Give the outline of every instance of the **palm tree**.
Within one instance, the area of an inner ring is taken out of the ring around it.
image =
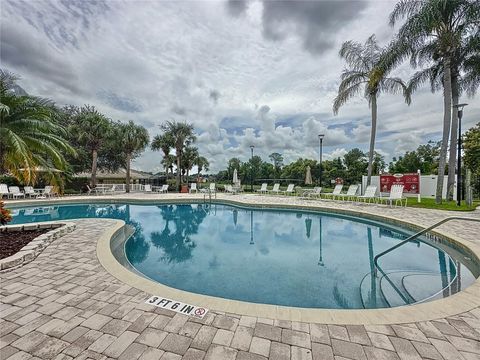
[[[198,167],[197,178],[199,178],[202,171],[203,170],[208,171],[210,165],[209,160],[202,156],[197,156],[197,157],[195,160],[194,166],[195,165]]]
[[[110,120],[100,113],[92,106],[85,105],[87,106],[82,107],[80,111],[74,120],[75,122],[70,131],[77,134],[78,140],[82,145],[86,147],[91,154],[92,158],[91,173],[91,179],[90,183],[93,188],[96,184],[96,178],[98,159],[98,153],[107,139],[112,133],[112,128]]]
[[[126,168],[126,192],[129,193],[130,191],[130,178],[131,160],[140,155],[145,149],[149,142],[149,138],[148,131],[142,126],[137,125],[132,121],[130,121],[126,124],[119,124],[119,130],[120,140],[122,147],[123,153],[125,154]]]
[[[181,176],[181,163],[183,152],[185,147],[194,141],[195,141],[196,137],[194,133],[194,128],[192,124],[182,123],[183,122],[168,121],[167,123],[161,126],[161,128],[165,134],[169,134],[172,138],[173,142],[176,152],[176,164],[177,168],[176,185],[177,189],[180,190]]]
[[[198,157],[199,157],[198,148],[189,146],[185,146],[183,153],[182,162],[182,172],[185,171],[187,180],[188,182],[189,173],[195,164]]]
[[[341,81],[337,95],[334,101],[333,108],[334,114],[338,114],[340,107],[346,103],[353,97],[358,95],[363,89],[363,95],[368,101],[371,111],[371,130],[367,174],[367,184],[370,184],[373,166],[377,119],[377,98],[381,92],[396,93],[403,92],[407,104],[411,103],[406,91],[406,86],[401,79],[387,77],[392,68],[385,66],[382,57],[385,53],[387,49],[379,47],[376,41],[375,35],[371,35],[364,44],[352,41],[348,41],[343,44],[339,53],[342,58],[347,62],[349,68],[344,70],[341,76]]]
[[[170,150],[175,146],[174,141],[170,133],[167,132],[163,134],[157,135],[152,139],[151,148],[153,151],[157,151],[161,150],[163,153],[163,158],[162,163],[165,169],[168,178],[168,170],[171,166],[172,162],[171,161],[172,158],[170,154]],[[173,169],[172,174],[173,176]]]
[[[170,154],[169,154],[163,158],[161,162],[162,165],[164,166],[167,177],[168,180],[168,172],[170,169],[170,172],[173,178],[173,167],[176,161],[176,157],[174,155]]]
[[[35,184],[39,168],[60,186],[63,180],[60,174],[68,170],[68,164],[65,158],[67,154],[74,155],[75,151],[66,140],[66,132],[64,128],[55,123],[54,118],[56,109],[50,100],[26,95],[17,95],[15,91],[17,77],[6,71],[0,70],[0,174],[10,173],[19,180],[27,184]]]
[[[480,41],[480,29],[477,32],[463,40],[461,46],[456,53],[452,60],[451,82],[452,86],[452,108],[458,105],[460,96],[465,92],[470,97],[474,96],[480,83]],[[408,91],[410,95],[418,89],[424,82],[430,82],[431,91],[434,92],[443,89],[443,66],[441,59],[438,61],[436,54],[431,52],[437,47],[428,46],[412,53],[412,63],[428,63],[430,59],[437,59],[431,66],[416,72],[409,82]],[[458,112],[454,110],[452,114],[448,171],[447,188],[447,200],[452,200],[455,179],[456,157],[458,132]]]
[[[455,90],[452,86],[452,75],[455,76],[456,68],[455,58],[462,46],[462,39],[478,30],[480,22],[480,7],[476,0],[401,0],[390,15],[390,23],[393,27],[399,20],[406,19],[401,27],[395,40],[392,44],[388,62],[392,66],[396,65],[410,55],[412,64],[416,66],[416,59],[421,59],[424,54],[441,64],[444,105],[443,128],[442,144],[440,154],[436,193],[436,203],[441,204],[448,145],[452,116],[452,95]]]

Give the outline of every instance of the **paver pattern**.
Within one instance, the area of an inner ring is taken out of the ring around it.
[[[388,325],[345,326],[295,322],[230,314],[211,311],[201,320],[148,305],[143,302],[151,295],[124,284],[103,269],[96,257],[96,244],[99,237],[113,222],[107,219],[76,220],[77,229],[51,244],[31,263],[9,272],[0,273],[0,359],[92,359],[233,360],[270,360],[417,359],[480,359],[480,307],[451,317],[425,322]],[[391,209],[372,206],[367,211],[400,215],[405,219],[413,218],[418,223],[428,224],[448,214],[418,209]],[[479,228],[471,225],[458,228],[455,235],[478,242]],[[297,202],[301,200],[262,197],[261,202]],[[237,198],[251,201],[253,196],[242,195]],[[477,212],[468,216],[479,216]]]

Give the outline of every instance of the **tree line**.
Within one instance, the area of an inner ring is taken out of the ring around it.
[[[59,108],[50,100],[30,95],[17,85],[18,76],[0,68],[0,159],[0,175],[12,175],[17,181],[25,185],[35,184],[41,180],[54,185],[63,191],[64,184],[73,174],[87,171],[91,173],[90,186],[94,187],[97,183],[97,170],[116,171],[120,168],[126,168],[126,192],[130,190],[131,161],[136,158],[150,145],[153,150],[160,150],[164,153],[163,165],[173,173],[173,163],[177,166],[177,188],[179,187],[181,174],[188,176],[191,169],[196,165],[200,171],[208,169],[209,163],[205,157],[199,155],[197,148],[192,146],[196,138],[192,124],[170,121],[161,126],[162,134],[155,136],[151,144],[148,132],[143,126],[136,124],[132,121],[124,122],[113,120],[101,113],[93,106],[85,105],[81,107],[70,105]],[[175,155],[170,154],[173,148]]]
[[[401,93],[406,103],[410,104],[412,95],[425,83],[429,84],[432,92],[441,91],[444,100],[443,113],[443,133],[439,154],[438,173],[443,176],[448,168],[447,192],[449,201],[453,196],[453,187],[455,179],[455,166],[458,124],[457,106],[462,95],[474,96],[480,83],[480,3],[476,0],[402,0],[397,3],[389,17],[389,22],[392,27],[401,22],[397,33],[389,45],[383,48],[378,45],[374,34],[363,44],[349,40],[342,45],[339,54],[346,62],[348,67],[343,71],[337,97],[334,99],[333,110],[336,115],[340,108],[352,98],[360,94],[367,100],[371,110],[371,130],[367,174],[369,183],[372,174],[377,122],[377,102],[381,93]],[[391,72],[408,58],[413,68],[418,69],[407,83],[396,77],[390,77]],[[441,204],[444,176],[437,177],[436,202]],[[447,152],[450,145],[449,160],[447,167]]]

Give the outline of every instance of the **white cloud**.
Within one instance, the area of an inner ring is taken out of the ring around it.
[[[92,104],[112,118],[124,121],[133,120],[144,125],[152,136],[160,132],[159,125],[170,119],[191,121],[199,134],[197,144],[201,153],[210,160],[212,172],[223,169],[230,157],[237,156],[245,160],[250,156],[250,145],[255,145],[254,153],[266,159],[274,151],[284,154],[286,163],[300,157],[318,158],[318,134],[324,133],[325,158],[338,156],[356,146],[366,151],[370,134],[370,108],[363,98],[354,99],[341,109],[338,116],[332,115],[332,105],[344,65],[336,53],[341,42],[350,39],[364,41],[373,31],[385,45],[394,31],[387,25],[387,16],[395,2],[372,2],[351,19],[343,21],[341,27],[322,27],[322,31],[331,37],[331,44],[322,49],[321,42],[308,43],[312,22],[295,30],[289,26],[299,19],[316,20],[312,12],[298,10],[295,14],[268,10],[269,16],[279,16],[277,20],[268,19],[270,25],[282,18],[293,32],[281,40],[273,40],[264,34],[264,5],[256,0],[244,8],[230,10],[221,2],[133,2],[129,1],[91,2],[64,2],[43,0],[33,2],[3,1],[1,19],[2,66],[23,76],[20,83],[30,93],[51,98],[60,104]],[[425,88],[415,96],[410,107],[404,104],[401,96],[383,95],[379,98],[377,142],[377,150],[390,157],[402,151],[410,150],[429,139],[437,140],[441,131],[443,118],[441,94],[432,94]],[[159,170],[161,154],[147,151],[135,163],[135,167],[145,170]],[[464,129],[472,125],[480,118],[480,105],[478,97],[466,101],[471,104],[465,111]],[[413,71],[405,64],[395,73],[406,79]]]

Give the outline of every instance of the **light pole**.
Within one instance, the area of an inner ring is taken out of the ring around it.
[[[463,108],[469,104],[463,103],[452,106],[457,109],[458,113],[458,139],[457,144],[458,142],[457,157],[457,206],[461,206],[462,192],[462,186],[461,163],[461,122],[463,114]]]
[[[322,186],[322,177],[323,173],[322,162],[322,158],[323,142],[324,134],[320,134],[318,135],[319,141],[319,159],[320,169],[319,182],[319,186]]]
[[[252,145],[250,146],[251,152],[251,166],[250,164],[251,170],[250,168],[251,172],[251,191],[253,194],[253,155],[254,145]]]

